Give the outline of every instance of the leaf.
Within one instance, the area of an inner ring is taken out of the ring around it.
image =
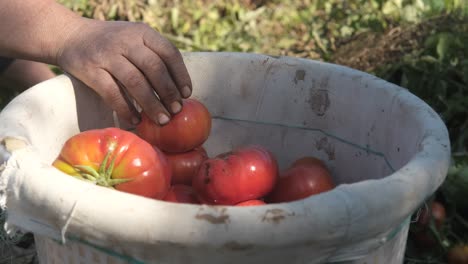
[[[118,6],[119,5],[115,4],[113,5],[112,5],[107,14],[107,17],[110,19],[115,19],[117,14]]]
[[[435,35],[429,35],[431,36],[427,37],[424,43],[425,48],[427,49],[431,49],[436,47],[439,40],[439,35],[437,34],[433,34]]]
[[[401,14],[402,12],[402,19],[409,22],[418,22],[420,17],[421,11],[417,6],[412,5],[408,5],[403,8]]]
[[[451,44],[452,36],[449,34],[440,34],[439,37],[436,49],[439,60],[444,60],[449,51]]]
[[[402,8],[402,1],[400,0],[392,0],[385,2],[382,9],[382,13],[389,16],[398,16],[400,15],[400,11]]]
[[[458,164],[450,167],[448,175],[444,183],[441,188],[441,191],[445,194],[443,195],[461,210],[468,210],[468,199],[466,199],[466,194],[468,191],[468,165],[464,164]]]
[[[424,55],[426,56],[422,56],[421,59],[422,61],[427,62],[432,64],[433,63],[437,63],[438,61],[435,57],[428,55]]]
[[[172,28],[177,29],[178,27],[179,11],[180,10],[176,7],[175,7],[171,9],[170,18],[171,16],[171,22]]]
[[[265,9],[265,7],[261,7],[253,11],[249,11],[245,13],[246,14],[241,17],[241,21],[247,21],[252,20],[257,18],[264,13]]]

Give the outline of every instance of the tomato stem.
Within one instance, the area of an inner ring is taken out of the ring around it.
[[[100,177],[99,173],[93,168],[89,166],[85,165],[75,165],[74,167],[80,171],[82,171],[86,172],[81,174],[86,177],[86,176],[90,176],[91,178],[95,179]]]
[[[113,153],[115,150],[115,142],[111,142],[108,146],[108,150],[103,160],[100,165],[99,170],[99,174],[104,175],[106,178],[111,175],[113,168],[113,164],[115,160],[115,157],[113,158],[111,162],[111,166],[107,166],[107,165],[109,158]]]
[[[430,219],[429,227],[430,231],[435,237],[440,247],[445,251],[449,249],[450,247],[450,242],[442,236],[440,232],[437,228],[435,224],[434,219]]]
[[[107,180],[111,180],[111,176],[114,168],[115,160],[115,156],[111,161],[109,166],[105,172],[105,177]]]
[[[91,175],[86,173],[81,174],[83,175],[85,180],[88,180],[93,182],[96,183],[97,179]]]
[[[112,173],[114,169],[115,161],[116,157],[111,158],[109,165],[107,164],[111,156],[115,150],[115,142],[111,142],[108,147],[108,151],[106,154],[97,171],[93,167],[85,165],[75,165],[74,168],[79,172],[81,176],[80,178],[90,181],[97,185],[106,187],[111,188],[115,185],[121,184],[133,180],[129,178],[112,179]]]

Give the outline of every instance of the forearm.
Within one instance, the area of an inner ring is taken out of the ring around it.
[[[52,0],[0,0],[0,56],[4,56],[38,61],[52,64],[56,64],[56,55],[65,39],[72,33],[74,26],[72,22],[80,18],[68,9]]]

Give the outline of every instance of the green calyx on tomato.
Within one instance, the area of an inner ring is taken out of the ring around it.
[[[110,156],[114,153],[116,146],[116,142],[111,142],[108,146],[108,151],[105,156],[98,170],[96,170],[90,166],[82,165],[73,165],[74,169],[78,172],[79,176],[78,177],[92,182],[97,185],[112,188],[114,188],[115,185],[127,182],[133,180],[130,178],[119,178],[115,179],[111,178],[114,167],[116,157],[115,156],[110,160],[110,164],[108,165],[108,161]]]
[[[171,169],[165,156],[161,151],[131,132],[116,128],[109,127],[109,128],[89,130],[81,132],[69,138],[64,144],[57,158],[53,163],[54,167],[67,174],[99,185],[125,192],[156,199],[162,199],[166,194],[169,189],[172,175]]]

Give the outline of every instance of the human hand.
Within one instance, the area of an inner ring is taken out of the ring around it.
[[[146,114],[157,123],[163,125],[169,122],[171,115],[180,111],[182,106],[182,98],[187,98],[191,95],[192,87],[191,80],[182,58],[181,54],[175,46],[156,31],[143,23],[99,21],[80,17],[77,21],[57,52],[56,57],[57,64],[65,71],[72,75],[97,92],[108,105],[115,110],[120,117],[136,125],[140,120],[139,114],[130,102],[133,98]]]

